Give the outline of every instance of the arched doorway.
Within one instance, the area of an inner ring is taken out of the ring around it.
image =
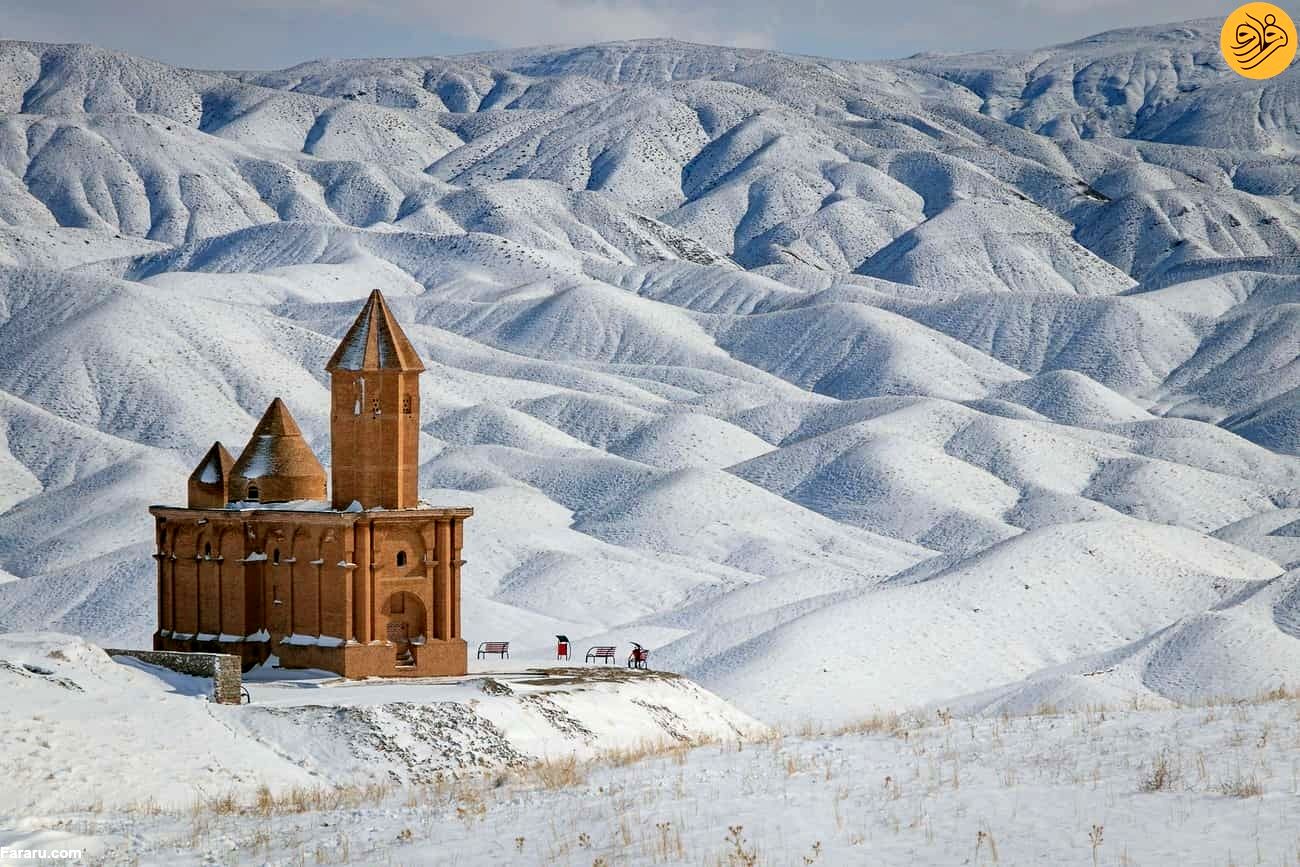
[[[415,667],[417,648],[424,643],[425,634],[425,607],[419,596],[407,591],[399,591],[391,594],[381,610],[386,622],[386,638],[394,647],[396,668]]]

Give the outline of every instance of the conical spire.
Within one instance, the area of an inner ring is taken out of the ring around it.
[[[374,290],[326,366],[327,371],[345,370],[356,371],[397,370],[419,372],[425,369],[421,359],[392,315],[380,290]]]
[[[282,399],[275,397],[259,421],[252,435],[253,440],[260,437],[301,437],[302,433]]]
[[[229,483],[235,460],[219,440],[207,452],[189,477],[188,492],[188,504],[190,508],[222,508],[228,500]]]
[[[276,502],[304,499],[324,499],[326,492],[325,472],[282,400],[277,396],[265,412],[231,471],[230,497],[233,501],[256,500],[264,502]]]

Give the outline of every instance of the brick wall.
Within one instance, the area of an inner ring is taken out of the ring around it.
[[[148,664],[160,666],[179,673],[193,676],[211,678],[213,682],[213,701],[225,704],[240,704],[242,683],[240,657],[232,654],[192,653],[187,652],[110,649],[104,650],[110,657],[127,656]]]

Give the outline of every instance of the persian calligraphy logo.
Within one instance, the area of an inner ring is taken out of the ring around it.
[[[1240,75],[1254,79],[1265,79],[1273,77],[1288,68],[1297,51],[1297,35],[1295,26],[1288,14],[1277,6],[1263,2],[1252,2],[1243,5],[1230,14],[1223,24],[1220,41],[1221,51],[1229,66]]]

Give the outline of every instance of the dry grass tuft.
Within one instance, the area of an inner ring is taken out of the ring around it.
[[[1254,773],[1247,776],[1239,775],[1222,782],[1217,786],[1217,791],[1226,796],[1236,798],[1243,798],[1261,797],[1264,793],[1263,786]]]
[[[644,740],[633,746],[609,750],[601,754],[595,761],[602,764],[618,767],[639,763],[648,759],[662,757],[671,757],[679,764],[683,764],[691,751],[700,747],[718,744],[717,740],[710,737],[690,740]]]
[[[1288,689],[1285,684],[1281,684],[1274,689],[1264,692],[1258,697],[1257,702],[1262,703],[1292,700],[1300,697],[1300,693]]]
[[[743,825],[729,826],[727,837],[725,839],[727,849],[724,854],[725,861],[721,862],[731,867],[756,867],[759,858],[757,850],[743,835]]]
[[[656,863],[679,863],[685,861],[686,854],[680,831],[670,822],[656,822],[652,856]]]
[[[842,725],[830,732],[833,737],[851,734],[880,734],[896,737],[906,738],[911,731],[918,730],[927,725],[924,719],[910,715],[902,715],[895,711],[871,716]]]
[[[355,808],[380,803],[388,797],[392,790],[391,785],[382,781],[361,784],[332,786],[295,787],[277,795],[266,785],[260,786],[249,801],[242,800],[233,790],[213,796],[196,795],[189,811],[194,818],[233,815],[256,815],[264,817],[301,813]],[[154,803],[150,810],[162,812]]]
[[[977,839],[974,858],[974,864],[981,864],[981,856],[984,851],[987,851],[992,864],[999,864],[999,857],[996,843],[991,831],[982,829],[977,831]]]
[[[1143,792],[1171,791],[1181,778],[1181,769],[1176,762],[1172,761],[1168,751],[1162,751],[1153,758],[1149,772],[1143,772],[1139,780],[1139,789]]]
[[[588,769],[587,765],[579,761],[576,755],[571,754],[555,759],[546,759],[530,767],[531,778],[545,789],[557,789],[577,786],[586,782]]]

